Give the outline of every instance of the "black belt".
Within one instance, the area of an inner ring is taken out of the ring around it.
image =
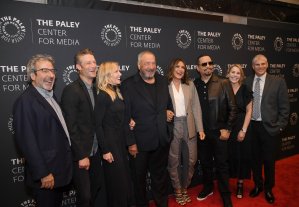
[[[261,119],[260,121],[256,120],[251,120],[251,122],[256,123],[262,123]]]

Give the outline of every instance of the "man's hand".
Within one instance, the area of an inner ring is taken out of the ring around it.
[[[220,129],[220,134],[221,132],[220,139],[223,140],[228,140],[230,135],[230,131],[226,129]]]
[[[167,115],[167,122],[171,122],[173,118],[174,114],[171,110],[168,110],[166,111]]]
[[[200,133],[199,131],[199,138],[200,140],[204,140],[205,138],[205,134],[202,130]]]
[[[110,163],[112,163],[114,160],[113,156],[111,152],[107,152],[109,153],[103,154],[103,159]]]
[[[41,178],[41,188],[49,189],[53,189],[54,185],[55,181],[54,183],[54,178],[51,172],[50,174],[45,177]]]
[[[134,145],[130,145],[128,148],[130,154],[131,154],[135,159],[138,152],[138,149],[136,144],[132,144]]]
[[[84,169],[89,170],[90,165],[90,161],[88,157],[87,157],[85,158],[84,158],[80,160],[79,160],[78,164],[79,162],[79,167],[80,169]]]
[[[129,125],[131,131],[132,130],[133,130],[136,124],[136,123],[131,117]]]

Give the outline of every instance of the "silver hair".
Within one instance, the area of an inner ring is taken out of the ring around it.
[[[33,81],[31,79],[31,74],[35,72],[36,72],[36,64],[37,62],[42,60],[43,61],[47,61],[51,62],[53,66],[55,65],[55,61],[53,57],[47,54],[37,54],[33,56],[29,59],[29,60],[27,64],[27,76],[28,82],[29,82]]]
[[[142,56],[145,54],[152,54],[154,56],[156,55],[152,52],[148,50],[146,50],[141,52],[138,54],[138,60],[137,64],[139,65],[141,61]]]

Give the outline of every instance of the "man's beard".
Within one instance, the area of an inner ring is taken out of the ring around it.
[[[150,80],[154,78],[155,73],[152,73],[154,74],[149,76],[147,75],[141,71],[140,70],[140,74],[142,78],[142,79],[146,80]]]

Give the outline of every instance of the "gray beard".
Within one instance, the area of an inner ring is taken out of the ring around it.
[[[154,76],[150,77],[145,76],[144,73],[140,72],[139,73],[143,80],[149,80],[154,79]]]

